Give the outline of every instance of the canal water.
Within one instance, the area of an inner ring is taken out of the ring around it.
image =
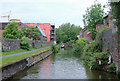
[[[23,71],[17,74],[12,78],[15,79],[20,79],[18,80],[27,79],[118,79],[116,78],[118,77],[113,74],[108,73],[101,71],[91,71],[88,67],[84,66],[83,61],[81,60],[79,55],[76,55],[74,54],[72,49],[61,49],[61,52],[57,54],[53,54],[44,60],[31,67],[30,68]]]

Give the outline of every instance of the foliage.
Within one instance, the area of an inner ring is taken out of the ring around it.
[[[92,68],[90,69],[95,69],[104,70],[110,72],[115,72],[116,68],[114,64],[112,64],[108,65],[108,61],[110,61],[108,59],[109,51],[107,48],[106,52],[102,52],[102,48],[101,43],[100,41],[95,41],[91,42],[91,44],[87,44],[84,48],[83,51],[84,49],[82,56],[82,57],[85,61],[86,64],[90,67]],[[101,60],[101,64],[99,64],[100,62]]]
[[[18,24],[15,22],[13,22],[9,24],[4,28],[6,29],[2,32],[3,34],[2,33],[3,37],[3,38],[16,39],[21,39],[22,35],[23,35],[22,31],[18,30]]]
[[[60,46],[55,44],[51,44],[51,47],[52,51],[54,54],[59,52],[60,48]]]
[[[74,40],[69,40],[71,41],[66,42],[67,47],[68,46],[72,45],[73,46],[75,42]]]
[[[92,7],[87,8],[86,13],[87,14],[83,15],[83,21],[85,25],[86,28],[88,28],[86,29],[90,31],[92,35],[90,36],[95,37],[96,33],[96,25],[99,24],[103,24],[103,22],[104,10],[101,4],[99,3],[94,3],[94,5],[90,6]]]
[[[102,51],[102,47],[100,42],[98,41],[92,41],[91,44],[86,44],[83,50],[83,55],[88,56],[92,56],[93,53],[100,52]]]
[[[62,24],[62,25],[58,27],[60,28],[56,28],[56,39],[57,43],[61,43],[61,42],[65,43],[71,40],[76,40],[77,38],[77,36],[82,28],[79,26],[75,26],[73,23],[72,25],[69,23],[65,23],[67,24]]]
[[[22,43],[21,41],[20,46],[23,50],[24,49],[30,50],[30,43],[28,38],[24,36],[22,39]]]
[[[96,52],[98,53],[93,53],[93,55],[92,55],[90,60],[92,64],[92,69],[99,69],[105,65],[107,65],[109,60],[108,59],[108,54],[104,52]],[[101,64],[99,64],[99,59],[101,62]]]
[[[112,63],[109,65],[110,69],[109,72],[116,72],[116,67],[114,63]]]
[[[26,27],[28,28],[23,28],[22,30],[24,34],[24,36],[28,37],[29,39],[33,38],[31,39],[40,39],[41,34],[38,28],[32,27]]]
[[[118,2],[111,2],[110,4],[111,8],[111,12],[113,19],[117,19],[116,20],[114,24],[118,27],[120,28],[120,13],[119,15],[120,11],[120,8],[119,10],[120,6],[120,1]]]
[[[77,40],[76,41],[76,42],[74,50],[75,53],[82,53],[83,49],[86,44],[86,39],[85,38],[81,38]]]

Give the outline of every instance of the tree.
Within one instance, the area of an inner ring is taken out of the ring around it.
[[[111,13],[114,20],[115,18],[114,26],[115,24],[118,28],[119,31],[120,29],[120,1],[118,2],[112,2],[110,3],[111,9]],[[118,32],[119,33],[120,35],[120,32]]]
[[[38,28],[32,27],[26,27],[28,28],[24,28],[22,29],[24,36],[28,37],[29,39],[33,38],[31,39],[40,39],[41,34]]]
[[[3,34],[3,38],[16,39],[21,39],[22,35],[23,35],[22,31],[18,30],[18,24],[15,22],[13,22],[9,24],[4,28],[6,29],[2,32]]]
[[[23,35],[22,40],[20,44],[20,46],[23,50],[24,49],[30,50],[30,43],[29,38],[28,38],[24,36]]]
[[[100,3],[96,3],[95,1],[94,5],[90,6],[92,7],[87,8],[86,12],[87,13],[83,15],[83,21],[86,29],[90,31],[92,35],[92,37],[95,37],[96,33],[96,25],[99,24],[103,24],[103,19],[105,12],[104,14],[104,10],[101,4]]]
[[[82,28],[79,26],[75,26],[73,23],[72,25],[69,23],[65,23],[67,24],[62,24],[62,25],[58,27],[60,28],[56,28],[56,39],[57,43],[64,42],[65,43],[71,40],[76,40],[77,38],[77,36]]]

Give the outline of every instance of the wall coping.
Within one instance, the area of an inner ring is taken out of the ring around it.
[[[23,58],[12,63],[2,66],[0,66],[0,69],[6,67],[10,66],[11,65],[15,64],[23,60],[24,60],[29,57],[33,57],[44,53],[50,51],[50,49],[48,50],[46,50],[37,54]]]

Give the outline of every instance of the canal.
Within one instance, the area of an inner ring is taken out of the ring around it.
[[[65,49],[67,50],[62,49],[60,53],[56,54],[53,54],[44,60],[31,67],[30,68],[25,70],[21,72],[20,72],[13,77],[13,79],[20,79],[18,80],[25,79],[118,79],[116,78],[118,77],[113,74],[108,73],[100,71],[91,71],[88,67],[84,66],[83,62],[80,58],[80,56],[73,54],[73,50],[71,49]]]

